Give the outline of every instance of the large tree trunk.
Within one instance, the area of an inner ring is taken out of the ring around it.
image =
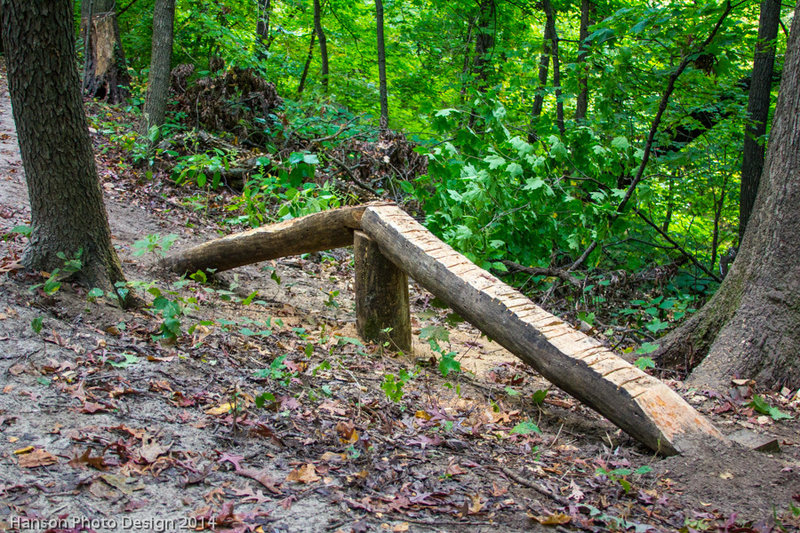
[[[780,0],[762,0],[759,24],[758,39],[755,49],[748,104],[748,123],[745,129],[740,195],[739,240],[743,238],[748,220],[753,207],[764,163],[764,149],[761,138],[766,132],[771,99],[772,79],[775,55],[774,42],[777,36],[780,19],[781,5]]]
[[[318,42],[319,42],[321,62],[321,79],[324,92],[328,93],[329,75],[329,70],[327,44],[326,37],[322,26],[321,17],[321,9],[320,0],[314,0],[314,24]]]
[[[383,134],[388,128],[389,121],[388,108],[388,99],[385,52],[384,35],[384,13],[382,0],[375,0],[376,10],[376,23],[378,56],[379,78],[380,110],[380,130]]]
[[[175,0],[155,0],[153,16],[152,55],[146,98],[144,108],[143,132],[147,133],[152,127],[160,127],[164,123],[169,86],[174,27]]]
[[[86,45],[83,85],[84,93],[94,98],[102,99],[112,104],[122,102],[128,97],[130,80],[122,47],[116,13],[116,0],[81,0],[81,32]]]
[[[691,382],[699,385],[724,386],[732,376],[753,378],[766,387],[800,387],[800,263],[798,259],[800,252],[800,166],[800,4],[795,10],[784,66],[784,71],[766,160],[752,214],[733,267],[712,299],[690,320],[663,340],[660,356],[667,363],[683,363],[689,368],[699,363],[690,376]]]
[[[76,66],[75,42],[69,0],[2,0],[2,22],[7,60],[9,89],[31,207],[31,237],[23,258],[25,267],[37,271],[51,271],[64,266],[64,260],[56,256],[60,251],[70,259],[79,254],[83,265],[81,273],[91,285],[111,288],[114,283],[124,281],[120,263],[113,247],[80,93],[80,82]]]

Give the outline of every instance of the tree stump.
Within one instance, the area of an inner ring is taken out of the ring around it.
[[[408,282],[407,275],[382,254],[377,244],[364,233],[357,231],[354,234],[355,290],[357,325],[358,334],[365,340],[383,343],[388,342],[388,349],[411,352],[411,337]],[[387,327],[392,329],[386,332]]]

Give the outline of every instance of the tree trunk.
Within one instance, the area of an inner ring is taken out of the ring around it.
[[[81,0],[81,30],[86,46],[83,85],[83,92],[91,97],[101,99],[113,104],[122,102],[128,97],[130,80],[122,47],[116,13],[116,0]]]
[[[543,0],[542,4],[546,15],[547,23],[550,27],[549,34],[551,38],[551,51],[553,67],[553,83],[555,91],[556,103],[556,121],[558,129],[563,137],[565,131],[564,112],[560,81],[559,41],[555,25],[555,11],[550,0]]]
[[[784,71],[765,164],[753,210],[737,256],[729,273],[712,299],[690,320],[663,339],[660,357],[667,363],[679,363],[691,368],[699,363],[690,376],[693,384],[724,387],[732,376],[756,379],[760,385],[773,388],[784,385],[794,389],[800,385],[800,263],[797,259],[800,252],[800,182],[797,178],[800,173],[800,4],[795,9],[784,65]]]
[[[69,0],[2,0],[2,13],[10,95],[31,207],[31,235],[22,263],[31,270],[52,272],[56,268],[63,268],[65,261],[57,256],[59,252],[71,259],[79,254],[83,267],[80,273],[90,285],[110,289],[118,282],[125,282],[120,263],[113,247],[80,92],[80,81],[76,67],[75,41]]]
[[[309,48],[306,60],[297,91],[298,96],[301,95],[304,89],[309,69],[313,56],[313,49],[316,35],[315,31],[311,33]]]
[[[160,127],[164,124],[169,85],[173,40],[175,5],[175,0],[156,0],[153,13],[152,56],[147,91],[144,107],[143,133],[147,134],[152,127]]]
[[[258,0],[258,17],[256,30],[256,34],[264,52],[268,51],[271,44],[270,33],[271,0]]]
[[[531,112],[531,123],[529,127],[528,140],[533,143],[536,140],[535,125],[543,110],[543,105],[545,90],[547,82],[549,64],[552,53],[551,49],[553,36],[551,32],[554,28],[554,24],[551,24],[550,19],[547,19],[545,24],[543,37],[542,52],[540,56],[538,78],[538,85],[535,93],[533,105]]]
[[[485,92],[488,85],[488,77],[491,66],[491,61],[489,56],[494,47],[494,43],[495,31],[492,26],[495,18],[495,4],[494,0],[481,0],[479,3],[480,10],[477,34],[475,41],[475,53],[473,61],[473,70],[476,74],[479,80],[477,88],[481,92]]]
[[[314,26],[320,48],[321,64],[321,79],[324,92],[328,93],[329,77],[329,69],[327,45],[326,37],[322,26],[321,17],[321,11],[320,0],[314,0]]]
[[[382,343],[389,342],[387,348],[392,351],[411,352],[412,344],[409,301],[408,276],[381,253],[378,245],[363,232],[358,231],[354,232],[354,256],[356,315],[358,333],[365,340]]]
[[[588,68],[587,64],[588,47],[586,41],[589,34],[588,29],[591,24],[590,15],[594,8],[592,0],[582,0],[581,7],[581,16],[579,34],[579,52],[577,58],[577,63],[579,74],[579,79],[578,81],[580,89],[576,101],[575,120],[580,121],[585,119],[588,111]]]
[[[375,0],[376,15],[377,38],[379,77],[380,107],[381,112],[380,117],[380,130],[383,134],[388,128],[389,121],[388,106],[388,100],[386,70],[385,48],[384,39],[384,13],[382,0]]]
[[[739,242],[741,242],[753,207],[764,163],[764,147],[760,140],[766,132],[771,99],[771,85],[775,55],[774,42],[777,36],[780,19],[781,5],[780,0],[762,0],[757,43],[755,49],[748,104],[748,122],[745,128],[741,177],[739,227]]]

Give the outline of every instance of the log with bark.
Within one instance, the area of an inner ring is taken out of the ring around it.
[[[727,442],[723,435],[706,419],[667,386],[614,354],[597,341],[577,331],[553,315],[544,311],[520,293],[494,277],[442,242],[396,206],[374,206],[366,209],[361,219],[362,228],[378,245],[382,253],[432,293],[450,304],[455,311],[559,387],[602,414],[629,434],[655,451],[665,455],[692,452],[712,443]]]
[[[162,260],[162,264],[167,268],[180,274],[202,270],[222,271],[249,264],[276,258],[349,246],[353,244],[353,232],[360,227],[360,219],[367,205],[321,212],[223,237],[170,255]]]

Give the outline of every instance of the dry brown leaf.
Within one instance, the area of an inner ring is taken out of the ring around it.
[[[145,433],[142,437],[142,446],[139,452],[140,457],[148,463],[152,463],[156,461],[159,456],[166,453],[171,446],[171,443],[165,446],[158,443],[155,436]]]
[[[352,422],[347,422],[341,421],[336,424],[336,430],[339,436],[340,442],[344,444],[352,444],[356,443],[359,439],[359,435]]]
[[[42,466],[46,466],[54,464],[58,462],[58,459],[44,449],[35,449],[19,455],[19,465],[23,468],[34,468]]]
[[[568,523],[572,520],[570,516],[562,513],[555,513],[550,515],[533,515],[529,514],[529,517],[537,521],[543,525],[563,525]]]
[[[312,483],[320,480],[321,478],[316,472],[314,465],[310,463],[307,463],[292,471],[288,475],[286,480],[301,483]]]

